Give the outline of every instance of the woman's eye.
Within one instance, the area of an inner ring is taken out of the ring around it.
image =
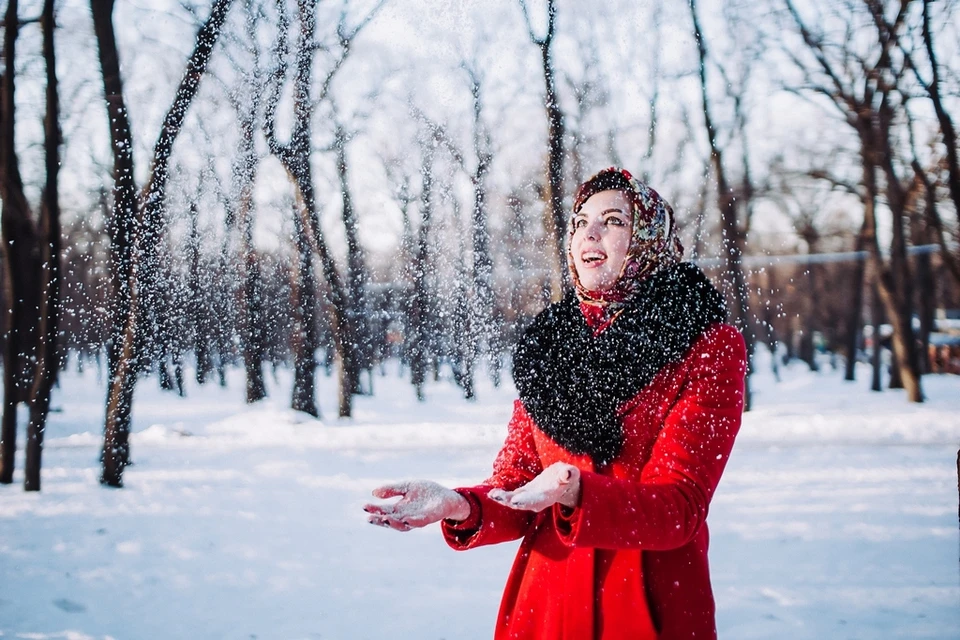
[[[574,221],[573,225],[575,229],[582,228],[586,226],[586,220],[582,218],[579,218]]]
[[[606,218],[605,222],[607,225],[618,226],[623,226],[625,225],[624,221],[620,218],[616,216],[611,216]]]

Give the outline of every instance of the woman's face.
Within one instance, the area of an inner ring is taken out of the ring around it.
[[[606,291],[614,285],[620,273],[632,236],[632,207],[624,192],[617,190],[607,190],[596,193],[587,200],[574,218],[574,231],[571,241],[571,252],[580,282],[588,291]]]

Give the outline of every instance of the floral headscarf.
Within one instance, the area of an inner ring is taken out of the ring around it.
[[[682,258],[683,248],[676,233],[674,214],[670,205],[654,190],[631,175],[627,170],[617,167],[610,167],[599,172],[582,184],[575,194],[573,212],[568,228],[567,259],[568,267],[580,301],[607,307],[611,311],[621,306],[632,298],[641,283],[663,268],[679,262]],[[606,190],[617,190],[623,192],[632,205],[632,238],[617,280],[608,291],[589,291],[582,286],[577,273],[571,249],[571,242],[575,230],[574,218],[588,199],[597,193]]]

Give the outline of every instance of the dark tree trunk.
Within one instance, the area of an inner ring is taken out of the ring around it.
[[[804,316],[802,320],[800,346],[800,358],[806,363],[812,372],[818,372],[819,368],[816,360],[816,350],[814,340],[814,336],[819,327],[818,320],[817,301],[818,297],[816,287],[815,269],[813,264],[807,263],[805,270],[807,290],[804,301]],[[808,239],[808,247],[810,247],[810,253],[816,253],[815,244]]]
[[[956,212],[960,212],[960,159],[958,155],[956,131],[951,117],[943,103],[940,88],[940,80],[939,65],[934,46],[932,32],[930,26],[929,6],[934,0],[922,0],[923,12],[922,30],[924,45],[932,71],[930,82],[924,83],[932,102],[940,125],[943,143],[945,148],[948,173],[948,180],[949,192]]]
[[[41,267],[41,259],[37,234],[23,187],[15,145],[15,47],[19,33],[18,2],[10,0],[5,15],[3,50],[4,67],[0,92],[0,197],[3,201],[0,228],[4,261],[5,299],[8,308],[3,310],[6,339],[3,363],[4,379],[4,396],[2,422],[0,429],[0,483],[9,484],[13,478],[17,430],[17,405],[29,401],[29,392],[34,380],[34,367],[31,361],[38,344]]]
[[[348,386],[352,393],[359,393],[360,370],[370,370],[373,365],[373,358],[370,332],[366,320],[367,303],[366,286],[368,275],[363,249],[359,241],[357,216],[353,205],[348,176],[348,162],[346,152],[348,138],[341,124],[335,122],[335,149],[337,158],[336,163],[342,203],[341,215],[344,226],[347,248],[347,316],[353,339],[354,357],[348,361],[349,369],[345,373]]]
[[[907,297],[908,274],[904,236],[904,201],[899,181],[894,185],[887,185],[887,199],[893,218],[893,236],[890,265],[886,264],[881,254],[877,237],[875,202],[877,192],[876,165],[877,157],[882,158],[882,167],[888,182],[896,178],[891,164],[889,142],[886,134],[877,131],[871,114],[861,115],[856,124],[861,144],[862,184],[866,192],[864,215],[864,236],[874,274],[874,281],[879,299],[893,328],[892,344],[895,361],[911,402],[921,402],[923,398],[916,362],[916,350],[910,318],[910,307]],[[897,382],[897,378],[891,375],[891,386]],[[885,125],[881,122],[881,131]]]
[[[108,350],[110,377],[105,420],[101,483],[121,488],[123,468],[129,463],[129,430],[138,356],[137,329],[143,310],[139,297],[144,295],[147,305],[154,294],[151,283],[157,259],[157,247],[162,236],[163,211],[170,156],[190,104],[195,95],[232,0],[214,0],[210,15],[198,32],[196,42],[172,104],[167,113],[154,149],[152,168],[143,203],[139,206],[134,179],[131,130],[124,102],[116,42],[112,21],[113,0],[91,0],[91,8],[98,45],[114,157],[115,205],[111,231],[111,278],[113,285],[112,318],[115,326]]]
[[[904,389],[904,382],[901,367],[894,350],[894,353],[890,365],[890,375],[888,385],[890,389]]]
[[[340,358],[339,416],[348,417],[352,412],[353,383],[348,372],[353,370],[356,352],[350,323],[347,317],[347,293],[333,257],[329,251],[320,227],[310,161],[311,121],[315,99],[311,94],[313,57],[315,49],[314,34],[315,29],[314,0],[297,0],[300,26],[293,86],[293,100],[294,122],[289,141],[283,145],[276,137],[275,116],[286,71],[285,59],[287,54],[287,22],[285,13],[281,12],[276,53],[280,63],[274,81],[272,93],[267,103],[264,121],[265,136],[271,151],[285,168],[302,201],[301,215],[306,238],[312,251],[318,256],[323,275],[328,285],[330,318],[335,346]],[[326,79],[326,88],[346,56],[349,46]]]
[[[59,368],[59,357],[57,346],[60,294],[60,220],[58,178],[60,162],[59,149],[61,138],[54,38],[55,33],[54,0],[45,0],[41,21],[43,34],[43,53],[46,71],[46,112],[44,122],[45,182],[41,203],[39,236],[42,268],[40,287],[41,296],[39,338],[36,369],[31,397],[29,420],[26,433],[25,460],[25,491],[39,491],[41,487],[40,476],[44,435],[52,391]]]
[[[929,373],[931,369],[929,354],[930,336],[934,329],[936,304],[935,289],[935,284],[930,254],[925,253],[917,256],[917,269],[918,289],[920,298],[919,303],[919,348],[918,359],[921,373]]]
[[[552,58],[552,45],[555,32],[557,11],[554,0],[547,0],[547,32],[541,39],[534,34],[525,1],[520,0],[531,41],[540,49],[545,91],[544,100],[548,126],[547,184],[544,196],[548,209],[548,230],[556,245],[553,254],[553,276],[551,281],[552,297],[555,301],[561,298],[564,290],[570,286],[570,276],[566,267],[567,222],[568,217],[563,205],[564,193],[563,188],[565,122],[556,88],[556,76]]]
[[[846,352],[845,375],[844,379],[848,381],[854,381],[857,357],[860,340],[862,316],[864,281],[866,262],[864,258],[858,257],[855,264],[850,298],[851,302],[846,319],[845,335],[844,339]],[[859,254],[864,248],[864,231],[862,227],[856,238],[855,251]]]
[[[876,274],[873,274],[872,281],[870,285],[871,299],[872,343],[873,341],[871,359],[872,369],[871,390],[878,392],[882,391],[882,344],[881,327],[883,322],[883,306],[880,300],[876,278]]]
[[[259,160],[255,145],[255,136],[263,83],[260,61],[260,48],[257,40],[256,11],[251,0],[246,0],[245,17],[247,41],[253,52],[253,68],[245,84],[244,102],[239,105],[240,140],[238,154],[233,171],[236,180],[237,212],[235,219],[239,234],[239,260],[243,273],[243,302],[240,322],[241,346],[246,377],[246,403],[253,403],[267,396],[263,371],[267,337],[264,319],[262,278],[259,258],[254,248],[253,234],[254,184]]]
[[[556,241],[556,257],[559,276],[554,278],[552,299],[558,300],[562,297],[564,289],[570,287],[570,275],[566,266],[567,222],[568,216],[563,204],[564,194],[563,178],[565,125],[555,85],[555,73],[553,68],[551,47],[555,10],[552,0],[549,5],[551,27],[549,37],[541,47],[541,53],[545,84],[545,100],[548,124],[548,143],[549,147],[547,196],[554,228],[553,230]]]
[[[893,118],[892,109],[885,99],[880,106],[879,130],[876,141],[879,145],[881,168],[885,176],[887,203],[892,216],[892,239],[889,268],[882,270],[880,276],[880,294],[894,329],[892,341],[895,360],[910,402],[923,402],[916,340],[912,324],[912,280],[907,259],[905,229],[907,221],[906,198],[893,164],[894,155],[889,135],[889,128]]]
[[[414,257],[413,272],[414,289],[410,315],[410,343],[408,349],[410,355],[411,381],[415,388],[417,399],[421,401],[425,400],[424,391],[428,361],[428,314],[429,298],[426,275],[429,257],[429,234],[432,214],[433,160],[434,148],[429,140],[425,145],[421,170],[422,182],[420,207],[421,219],[417,233],[416,252]]]
[[[247,403],[255,403],[267,396],[263,372],[263,362],[265,354],[267,336],[263,310],[263,296],[260,263],[257,255],[250,247],[253,238],[246,237],[244,242],[248,247],[243,254],[244,282],[244,313],[242,321],[243,358],[246,376],[246,392],[245,399]]]
[[[934,331],[936,300],[936,285],[930,253],[925,251],[915,256],[916,276],[912,288],[917,291],[919,324],[917,360],[918,368],[921,375],[931,373],[930,348],[930,334]],[[924,215],[923,206],[920,200],[920,192],[923,191],[925,197],[928,184],[922,178],[922,174],[915,174],[917,190],[910,190],[910,212],[909,221],[912,245],[916,247],[928,244],[933,231],[925,225],[930,215]],[[926,197],[926,206],[936,206]]]
[[[213,368],[210,345],[211,335],[211,324],[206,293],[209,289],[203,284],[206,279],[202,277],[201,271],[203,267],[200,258],[200,238],[197,202],[193,201],[190,205],[190,232],[188,248],[190,267],[188,278],[189,300],[189,315],[194,353],[196,361],[196,379],[198,384],[202,385],[206,383]]]
[[[776,284],[773,269],[765,269],[764,273],[766,277],[766,288],[767,292],[766,299],[763,310],[763,326],[766,332],[765,341],[768,346],[771,356],[771,368],[776,381],[780,381],[779,361],[777,356],[778,342],[779,342],[775,326],[775,308],[771,306],[770,300],[774,295]]]
[[[901,2],[893,22],[888,24],[883,2],[867,2],[866,6],[877,29],[875,35],[879,53],[872,64],[847,65],[851,51],[847,43],[826,42],[807,28],[791,0],[785,0],[786,7],[824,79],[825,85],[809,84],[819,95],[828,96],[845,115],[847,121],[859,136],[861,161],[864,176],[866,244],[880,300],[893,327],[892,342],[895,360],[901,371],[909,401],[922,402],[923,396],[912,327],[908,286],[910,282],[904,239],[904,195],[902,185],[896,173],[892,129],[896,115],[890,101],[897,90],[901,70],[892,68],[895,57],[891,53],[897,42],[897,32],[907,15],[910,2]],[[877,225],[873,202],[877,195],[876,170],[882,171],[885,179],[885,194],[892,221],[893,239],[889,264],[885,263],[876,236]],[[838,51],[840,55],[839,62],[833,62]],[[910,54],[900,49],[906,58]]]
[[[728,293],[734,304],[734,322],[743,335],[747,346],[749,373],[755,340],[755,334],[750,316],[747,287],[742,262],[744,243],[744,232],[739,222],[738,203],[726,175],[722,151],[717,143],[717,132],[713,122],[707,90],[706,68],[707,62],[707,50],[697,16],[695,0],[689,1],[699,59],[699,73],[701,100],[705,127],[711,150],[711,163],[717,182],[718,208],[720,212],[725,271],[725,278],[728,282]],[[748,374],[745,384],[744,409],[749,410],[751,406],[750,380]],[[746,208],[749,202],[741,202],[740,206]]]
[[[17,336],[14,330],[13,313],[3,313],[5,317],[3,328],[6,338],[4,342],[3,361],[3,394],[2,425],[0,425],[0,484],[9,484],[13,482],[16,449],[18,390],[15,361],[19,348]],[[8,254],[6,247],[8,243],[4,237],[4,267],[2,271],[3,299],[6,307],[12,307],[15,293]],[[13,310],[4,308],[5,312]]]
[[[129,322],[138,323],[148,353],[152,354],[163,350],[163,344],[155,345],[157,320],[151,317],[162,292],[157,291],[157,271],[160,267],[160,250],[166,230],[165,212],[166,188],[169,178],[169,166],[174,144],[182,128],[183,122],[197,91],[233,0],[214,0],[208,18],[198,31],[194,47],[170,107],[167,111],[155,144],[149,181],[144,188],[144,197],[140,207],[136,241],[137,282],[142,304],[136,306]]]
[[[0,89],[0,198],[3,202],[1,237],[4,262],[4,299],[8,308],[4,309],[6,337],[4,355],[4,395],[2,425],[0,429],[0,483],[12,483],[16,445],[17,405],[25,401],[29,406],[25,451],[25,491],[39,491],[43,438],[51,394],[59,367],[56,338],[59,300],[60,238],[58,186],[60,132],[58,118],[58,90],[53,42],[55,25],[52,0],[45,0],[41,19],[43,38],[42,50],[46,69],[46,111],[44,122],[45,183],[42,192],[38,225],[34,224],[24,192],[15,145],[15,45],[19,33],[18,2],[9,2],[5,16],[2,85]]]
[[[490,355],[489,362],[495,385],[499,382],[499,347],[498,337],[502,331],[496,312],[492,280],[493,265],[490,249],[490,236],[487,219],[486,192],[486,181],[493,159],[489,134],[483,122],[481,85],[479,76],[471,69],[469,71],[473,101],[474,131],[474,149],[477,160],[476,169],[473,176],[474,197],[471,223],[473,258],[474,305],[470,316],[476,329],[471,332],[473,354],[477,354],[482,349]]]
[[[304,412],[319,418],[320,414],[315,399],[315,380],[316,360],[315,353],[318,346],[318,339],[316,321],[316,285],[312,256],[300,212],[296,210],[294,218],[297,265],[291,285],[293,307],[296,319],[293,339],[294,361],[294,380],[291,406],[294,410]],[[301,201],[294,205],[298,210],[302,208]]]
[[[471,298],[469,289],[472,279],[464,259],[465,252],[464,235],[460,232],[456,276],[456,301],[453,330],[455,337],[452,357],[455,382],[463,389],[465,400],[475,400],[475,377],[477,324],[471,313]],[[460,217],[459,211],[454,217],[459,221]]]

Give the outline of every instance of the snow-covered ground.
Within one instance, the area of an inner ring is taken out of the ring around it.
[[[22,492],[22,450],[14,485],[0,487],[0,637],[35,639],[143,638],[472,640],[490,638],[500,595],[517,544],[457,553],[446,548],[435,527],[403,534],[367,525],[361,508],[373,486],[392,480],[425,476],[453,486],[483,479],[505,433],[513,391],[480,383],[478,402],[465,402],[449,382],[432,383],[421,405],[393,366],[375,380],[376,396],[358,398],[355,419],[335,420],[335,380],[320,375],[318,393],[325,421],[314,421],[286,410],[290,377],[281,371],[269,400],[249,408],[242,403],[242,373],[233,371],[228,388],[190,386],[185,400],[160,391],[152,379],[137,388],[131,465],[122,490],[105,489],[97,483],[103,389],[94,371],[64,375],[48,430],[41,494]],[[960,554],[956,458],[960,440],[960,377],[924,377],[929,403],[910,406],[901,392],[870,393],[866,367],[853,384],[831,369],[814,375],[799,365],[783,370],[777,384],[763,365],[753,379],[755,408],[749,412],[711,511],[711,554],[720,638],[960,638]]]

